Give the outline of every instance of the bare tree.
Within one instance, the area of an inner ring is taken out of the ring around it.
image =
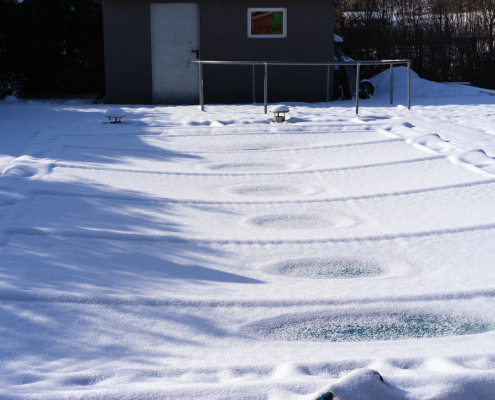
[[[337,8],[336,30],[344,37],[344,51],[350,56],[357,59],[382,58],[412,58],[413,68],[425,78],[443,81],[450,80],[470,81],[483,86],[495,88],[495,41],[495,0],[341,0]]]

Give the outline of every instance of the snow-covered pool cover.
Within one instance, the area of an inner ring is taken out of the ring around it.
[[[492,399],[495,388],[495,98],[472,88],[426,82],[413,75],[413,108],[408,112],[405,105],[405,69],[395,70],[396,106],[388,105],[388,73],[373,79],[378,95],[363,104],[356,118],[352,102],[291,104],[291,117],[284,125],[273,125],[261,106],[207,106],[204,113],[195,106],[159,107],[123,106],[128,118],[119,127],[102,121],[106,106],[73,102],[2,101],[0,105],[0,399],[313,399],[330,390],[336,399]]]

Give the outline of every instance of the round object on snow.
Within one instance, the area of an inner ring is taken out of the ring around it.
[[[110,121],[112,123],[120,123],[122,118],[126,116],[125,111],[120,108],[110,108],[112,109],[108,109],[105,115]]]
[[[290,111],[288,106],[284,105],[280,104],[282,105],[276,105],[271,107],[270,112],[277,113],[286,113]]]
[[[359,97],[362,99],[368,99],[372,96],[374,95],[374,86],[371,81],[367,80],[362,80],[359,85]]]
[[[106,111],[105,116],[111,118],[121,118],[126,116],[126,115],[123,109],[119,108],[111,108]]]

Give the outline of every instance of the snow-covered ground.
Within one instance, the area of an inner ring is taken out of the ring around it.
[[[271,124],[260,105],[207,105],[205,113],[196,106],[127,106],[123,124],[109,124],[104,117],[107,106],[72,102],[1,101],[0,115],[0,399],[315,399],[330,390],[338,400],[435,399],[495,399],[495,97],[481,89],[423,81],[413,74],[411,111],[405,105],[405,69],[395,69],[395,105],[388,104],[388,72],[374,79],[378,91],[373,99],[360,102],[360,114],[356,117],[353,101],[315,104],[293,103],[287,123]]]

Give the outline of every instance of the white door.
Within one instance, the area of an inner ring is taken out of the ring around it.
[[[151,8],[152,83],[153,97],[154,104],[189,104],[198,103],[199,90],[198,85],[199,80],[197,64],[190,62],[199,58],[199,7],[197,3],[152,3]]]

